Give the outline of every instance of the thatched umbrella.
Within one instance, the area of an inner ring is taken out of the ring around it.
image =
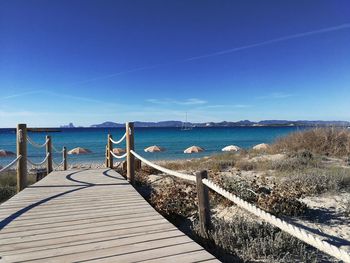
[[[252,148],[255,150],[265,150],[269,148],[269,145],[265,143],[261,143],[261,144],[256,145]]]
[[[230,145],[225,147],[222,149],[222,151],[231,152],[231,151],[236,152],[240,150],[240,147],[234,145]]]
[[[6,157],[13,156],[16,154],[14,153],[13,152],[1,149],[0,152],[0,157]]]
[[[73,149],[68,152],[68,154],[78,154],[76,155],[81,154],[88,154],[92,152],[88,149],[80,147],[77,147]]]
[[[162,147],[155,145],[148,147],[143,150],[146,152],[162,152],[166,150]]]
[[[192,146],[184,150],[184,153],[188,153],[188,154],[192,153],[196,153],[203,152],[204,150],[204,149],[198,146]]]
[[[113,153],[117,155],[121,155],[125,153],[126,152],[125,149],[121,148],[114,148],[113,151]]]

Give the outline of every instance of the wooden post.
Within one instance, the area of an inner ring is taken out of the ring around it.
[[[113,169],[113,154],[112,156],[111,151],[113,151],[113,144],[111,140],[109,139],[112,139],[112,135],[110,134],[108,134],[108,140],[107,149],[108,163],[108,167],[112,169]]]
[[[22,156],[18,162],[17,163],[17,192],[19,192],[24,189],[27,185],[27,129],[26,124],[18,124],[17,127],[17,156],[21,155]]]
[[[49,155],[47,159],[47,174],[51,173],[53,171],[52,160],[52,145],[51,136],[48,136],[47,134],[46,139],[48,141],[46,145],[46,154],[48,154]]]
[[[206,170],[196,173],[196,184],[197,192],[198,204],[199,216],[200,230],[203,237],[206,237],[207,235],[208,228],[210,227],[210,212],[209,201],[208,188],[207,186],[203,184],[202,179],[208,178],[207,177],[207,172]]]
[[[134,123],[130,122],[132,123],[127,122],[126,125],[126,139],[127,159],[127,178],[129,182],[133,185],[134,185],[135,177],[135,159],[134,155],[129,151],[134,150]]]
[[[67,148],[65,147],[63,147],[63,170],[67,170]]]
[[[109,167],[108,162],[108,145],[106,145],[105,150],[105,165],[107,169]]]

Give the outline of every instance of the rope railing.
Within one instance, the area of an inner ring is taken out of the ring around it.
[[[63,165],[64,164],[64,160],[63,160],[59,163],[57,163],[53,158],[52,160],[53,164],[55,164],[56,168],[57,168]]]
[[[211,189],[217,193],[233,202],[238,206],[244,209],[271,224],[277,227],[295,237],[316,248],[328,254],[346,262],[350,262],[350,254],[344,250],[337,247],[325,241],[324,241],[308,232],[303,229],[285,221],[275,216],[264,211],[231,193],[225,190],[216,184],[211,181],[207,179],[203,179],[202,182]]]
[[[257,207],[250,203],[227,191],[220,187],[220,186],[209,180],[204,178],[199,181],[215,192],[233,202],[238,206],[243,209],[249,212],[262,219],[268,223],[272,225],[314,247],[332,256],[345,262],[350,262],[350,254],[346,251],[325,241],[305,230],[295,225],[277,217]],[[149,166],[154,168],[162,172],[179,178],[196,182],[196,177],[191,175],[181,173],[165,168],[153,163],[139,155],[133,150],[129,151],[133,156],[137,158]]]
[[[29,163],[34,166],[40,166],[44,164],[47,160],[50,155],[51,154],[47,153],[46,156],[41,162],[37,163],[34,162],[29,159],[29,158],[27,159],[28,163]]]
[[[122,155],[117,155],[112,151],[110,151],[111,155],[116,158],[118,159],[122,159],[127,157],[127,153],[126,153]]]
[[[8,170],[18,162],[22,157],[20,154],[19,156],[10,163],[4,167],[0,169],[0,174],[7,171]]]
[[[124,134],[118,141],[114,141],[111,137],[110,140],[113,144],[119,144],[125,139],[127,134],[125,132]]]
[[[43,144],[39,144],[34,141],[27,135],[27,140],[33,147],[38,148],[42,148],[46,146],[49,141],[48,138]]]
[[[196,181],[196,180],[195,176],[181,173],[179,172],[173,171],[169,169],[165,168],[153,163],[139,155],[135,151],[131,150],[130,152],[137,158],[146,164],[162,172],[176,177],[194,182]]]
[[[62,150],[58,150],[53,144],[52,146],[52,150],[57,153],[63,153],[64,149],[62,147]]]

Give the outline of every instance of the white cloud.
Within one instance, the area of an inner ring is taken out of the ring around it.
[[[155,104],[166,105],[172,104],[175,105],[200,105],[205,104],[208,102],[206,101],[201,99],[195,98],[191,98],[183,100],[165,99],[150,99],[146,100],[147,102]]]
[[[217,105],[209,105],[201,107],[201,109],[214,109],[219,108],[217,109],[224,108],[247,108],[252,107],[252,105],[246,104],[221,104]]]
[[[279,92],[273,92],[275,93],[271,93],[263,96],[256,97],[259,99],[282,99],[295,96],[295,95],[287,93]]]
[[[4,117],[2,118],[9,117],[24,117],[33,116],[37,115],[37,113],[29,111],[0,111],[0,117]]]

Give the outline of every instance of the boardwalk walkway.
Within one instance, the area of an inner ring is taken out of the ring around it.
[[[83,262],[87,261],[98,262],[214,262],[218,261],[200,246],[185,235],[154,210],[121,175],[112,170],[106,169],[92,170],[66,171],[54,172],[37,183],[27,188],[0,206],[0,262]]]

